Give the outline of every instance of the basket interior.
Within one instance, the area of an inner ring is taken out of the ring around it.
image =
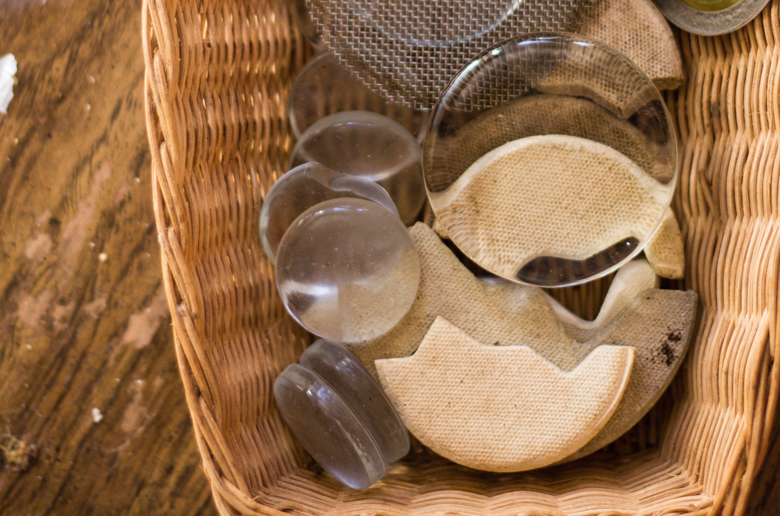
[[[177,356],[198,442],[217,506],[222,514],[365,514],[412,514],[425,513],[541,515],[743,513],[754,477],[767,447],[777,399],[780,371],[773,359],[777,349],[777,305],[780,226],[777,215],[780,180],[780,20],[780,0],[774,0],[759,18],[734,34],[713,38],[679,35],[688,79],[679,92],[668,94],[668,103],[677,123],[681,160],[674,207],[686,242],[686,287],[695,289],[701,298],[699,322],[690,353],[662,402],[624,438],[604,452],[567,465],[522,474],[492,474],[465,469],[421,450],[395,465],[381,482],[363,492],[346,489],[319,470],[291,437],[274,406],[271,386],[276,375],[301,354],[309,338],[287,318],[275,290],[273,270],[261,249],[257,228],[261,199],[284,171],[294,142],[289,127],[286,98],[292,78],[310,53],[290,18],[292,5],[280,0],[216,0],[209,2],[147,0],[144,10],[144,48],[147,70],[147,122],[153,165],[155,211],[162,252],[163,275],[173,322]],[[602,287],[560,293],[569,306],[591,314],[606,289]]]

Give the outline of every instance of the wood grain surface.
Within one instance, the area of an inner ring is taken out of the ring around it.
[[[11,51],[19,62],[18,82],[8,115],[0,115],[0,449],[0,515],[216,515],[200,462],[176,365],[169,318],[161,284],[160,260],[151,205],[150,167],[143,115],[143,60],[140,48],[140,0],[0,0],[0,56]],[[775,479],[780,460],[780,439],[777,431],[756,487],[749,515],[780,515],[780,483]]]
[[[0,515],[216,514],[202,470],[176,365],[170,322],[161,282],[160,259],[152,209],[150,162],[143,111],[144,64],[141,48],[141,0],[0,0],[0,56],[11,51],[18,60],[17,86],[7,116],[0,115],[0,431],[6,464],[0,466]],[[38,458],[21,472],[33,449]]]

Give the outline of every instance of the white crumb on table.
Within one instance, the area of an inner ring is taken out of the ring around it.
[[[17,71],[17,63],[15,57],[10,53],[0,57],[0,113],[7,114],[7,108],[13,97],[14,77]]]
[[[103,419],[103,415],[99,409],[95,407],[95,408],[92,409],[92,416],[93,422],[97,424],[98,423]]]

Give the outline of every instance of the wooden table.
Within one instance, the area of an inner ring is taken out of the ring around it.
[[[7,116],[0,115],[0,423],[1,444],[8,447],[11,435],[37,448],[37,462],[23,473],[7,465],[0,470],[0,514],[18,516],[52,514],[216,514],[197,450],[176,365],[169,318],[161,281],[160,258],[152,209],[150,162],[143,110],[144,65],[141,47],[141,0],[0,0],[0,56],[11,51],[20,63],[15,94]]]
[[[151,206],[150,165],[143,113],[143,61],[140,44],[141,0],[0,0],[0,56],[11,51],[19,61],[18,83],[7,116],[0,115],[0,432],[0,447],[16,446],[15,464],[0,465],[0,515],[88,514],[193,515],[216,514],[200,464],[175,360],[170,323],[161,283],[160,258]],[[752,515],[776,515],[780,504],[780,483],[774,480],[780,456],[780,439],[776,439],[754,493]],[[37,456],[26,469],[24,465],[34,449]]]

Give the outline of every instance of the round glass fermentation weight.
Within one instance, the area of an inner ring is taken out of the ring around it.
[[[376,203],[361,199],[342,198],[323,202],[302,213],[290,226],[279,244],[276,265],[277,287],[285,307],[302,326],[316,335],[338,342],[357,342],[370,339],[388,331],[405,315],[415,299],[420,276],[419,260],[412,240],[398,217]]]
[[[349,197],[366,199],[377,203],[397,216],[397,211],[394,204],[385,190],[371,180],[362,177],[335,172],[317,163],[305,163],[289,171],[276,181],[264,200],[261,210],[260,221],[260,236],[264,251],[272,263],[275,263],[278,246],[284,234],[295,219],[309,208],[326,200]]]
[[[627,58],[603,45],[580,36],[560,34],[537,34],[511,39],[483,53],[463,68],[435,105],[424,143],[423,167],[427,193],[436,218],[454,243],[472,260],[488,271],[509,280],[539,286],[563,286],[581,283],[608,274],[637,254],[656,230],[670,204],[675,183],[677,151],[675,134],[664,101],[650,79]]]
[[[390,101],[370,89],[338,63],[337,59],[329,51],[323,51],[307,62],[297,75],[293,82],[290,94],[290,123],[297,139],[313,124],[326,116],[346,111],[366,111],[378,113],[395,120],[416,137],[420,134],[427,120],[426,112]]]
[[[382,477],[386,471],[385,459],[376,441],[355,413],[331,386],[316,373],[298,364],[290,364],[274,382],[274,397],[282,415],[295,436],[316,461],[341,482],[350,487],[357,489],[367,488]]]
[[[409,434],[395,409],[381,388],[353,355],[341,345],[320,338],[302,353],[300,364],[317,373],[337,392],[352,409],[373,436],[384,456],[387,463],[393,462],[403,457],[409,452],[410,446]]]
[[[422,150],[412,135],[401,125],[385,116],[365,111],[348,111],[328,116],[315,123],[302,134],[293,151],[290,167],[294,167],[307,162],[317,162],[337,172],[364,177],[376,182],[387,191],[395,204],[402,221],[407,224],[414,222],[425,200],[421,166]]]
[[[770,0],[654,0],[658,7],[667,19],[672,23],[688,32],[701,35],[711,36],[725,34],[737,30],[750,22],[765,8]]]

